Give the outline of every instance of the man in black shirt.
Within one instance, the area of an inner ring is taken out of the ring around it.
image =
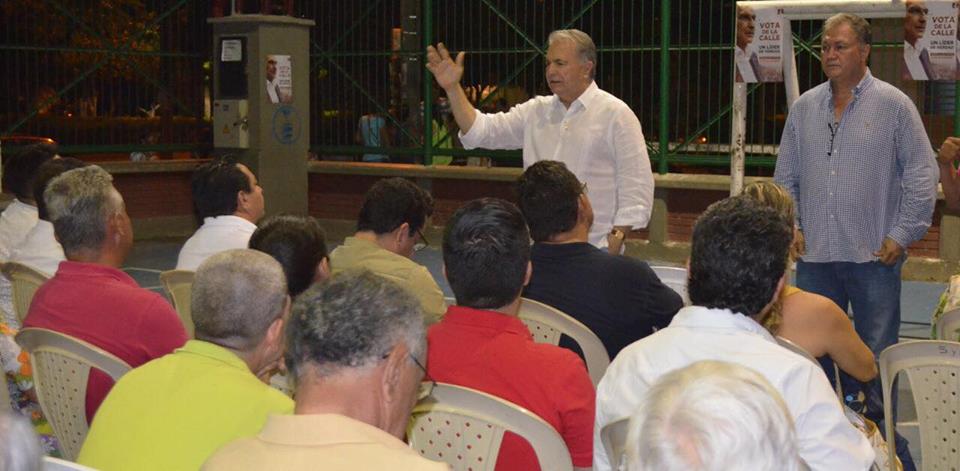
[[[533,270],[532,277],[522,296],[553,306],[583,323],[601,339],[612,360],[622,348],[668,324],[683,304],[680,296],[661,282],[646,262],[628,257],[610,254],[589,244],[588,237],[593,215],[586,187],[560,161],[540,161],[528,168],[519,179],[519,202],[534,242],[531,255]],[[573,341],[563,336],[560,345],[579,352]]]

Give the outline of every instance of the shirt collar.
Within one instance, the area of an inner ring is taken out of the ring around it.
[[[119,269],[105,265],[94,263],[79,262],[66,260],[61,262],[56,275],[58,278],[66,276],[97,277],[106,277],[127,285],[135,287],[139,287],[136,281],[126,273]]]
[[[856,101],[862,93],[869,89],[869,88],[873,83],[874,79],[868,66],[862,79],[853,89],[853,101]],[[828,81],[826,84],[826,91],[824,105],[831,108],[833,103],[833,96],[832,87]]]
[[[591,81],[590,85],[585,90],[579,97],[572,102],[569,109],[573,109],[576,104],[578,103],[585,109],[589,107],[592,102],[594,102],[599,92],[599,88],[595,81]],[[553,96],[554,102],[554,106],[566,111],[569,110],[564,107],[558,96],[554,94]]]
[[[490,329],[523,336],[533,339],[526,325],[517,317],[493,311],[475,309],[462,306],[450,306],[447,311],[441,322],[447,322],[469,326],[489,328]]]
[[[232,215],[222,215],[220,216],[204,218],[204,226],[240,226],[255,230],[258,226],[248,220],[238,216]]]
[[[688,306],[681,309],[670,324],[671,327],[677,326],[698,329],[711,329],[741,331],[757,335],[771,342],[776,342],[773,336],[765,328],[750,317],[724,309],[712,309],[700,306]]]
[[[175,350],[175,354],[193,354],[209,358],[226,364],[233,367],[250,372],[249,366],[243,360],[230,350],[210,342],[191,339],[186,342],[182,347]]]
[[[374,442],[386,445],[392,448],[410,450],[408,446],[399,439],[376,427],[349,417],[337,414],[312,414],[292,415],[272,414],[268,418],[266,423],[257,437],[264,441],[283,445],[304,446],[314,446],[327,444],[368,443]]]

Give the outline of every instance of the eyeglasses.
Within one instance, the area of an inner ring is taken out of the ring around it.
[[[419,241],[413,245],[413,251],[420,251],[424,249],[429,246],[429,242],[423,233],[421,229],[417,229],[417,233],[419,237]]]
[[[426,381],[422,381],[419,387],[418,392],[417,398],[418,402],[423,400],[431,395],[433,389],[436,383],[432,380],[428,380]],[[427,375],[427,370],[420,362],[412,353],[408,352],[409,357],[423,372],[425,377]]]

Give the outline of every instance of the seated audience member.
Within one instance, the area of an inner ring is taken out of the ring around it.
[[[209,471],[225,470],[444,470],[446,465],[425,459],[403,442],[411,410],[416,401],[418,388],[425,372],[421,366],[426,360],[423,317],[418,301],[399,285],[365,270],[350,270],[305,291],[295,302],[286,331],[286,363],[290,374],[296,377],[296,406],[294,415],[271,415],[257,436],[237,440],[223,447],[209,459],[202,469]]]
[[[773,306],[762,323],[770,332],[793,342],[815,357],[828,356],[843,370],[860,381],[866,382],[872,380],[878,372],[874,356],[858,335],[846,313],[830,299],[786,284],[781,292],[779,301]],[[785,189],[772,182],[756,182],[744,188],[744,194],[776,210],[788,221],[795,221],[794,202]],[[794,228],[795,241],[790,250],[791,261],[796,259],[802,252],[800,233]]]
[[[66,259],[62,246],[55,238],[53,225],[50,220],[46,205],[43,199],[43,194],[48,184],[52,179],[69,170],[86,166],[83,162],[77,159],[68,157],[49,160],[38,169],[34,180],[33,191],[39,218],[37,223],[18,245],[13,248],[10,255],[10,260],[35,268],[48,276],[52,276],[56,272],[60,262]]]
[[[285,273],[290,296],[295,297],[315,283],[326,279],[330,274],[327,249],[323,230],[316,219],[308,216],[281,215],[267,218],[251,236],[248,247],[269,254],[280,263]]]
[[[31,417],[34,426],[41,439],[45,452],[50,452],[58,447],[51,428],[44,416],[36,399],[29,356],[24,353],[14,339],[20,324],[13,315],[12,297],[9,280],[4,277],[0,277],[1,292],[8,294],[2,301],[3,310],[10,313],[14,320],[0,319],[0,362],[7,379],[3,386],[10,384],[11,397],[15,407],[25,415]],[[49,218],[43,198],[44,189],[49,181],[65,171],[83,166],[83,162],[72,158],[58,158],[46,161],[37,171],[34,179],[33,192],[39,216],[37,223],[11,252],[10,261],[17,262],[38,269],[49,277],[55,273],[60,262],[66,259],[62,247],[55,239],[53,226]]]
[[[332,251],[330,261],[334,276],[341,271],[361,267],[400,284],[420,300],[428,325],[438,321],[446,309],[443,294],[427,268],[411,260],[414,252],[427,244],[422,232],[433,210],[433,201],[431,196],[415,184],[403,178],[391,178],[378,181],[366,194],[357,222],[357,231],[354,236],[346,238],[343,244]]]
[[[293,412],[293,400],[263,382],[281,362],[283,329],[291,303],[281,266],[270,256],[254,250],[236,249],[212,255],[197,270],[191,293],[192,313],[195,324],[195,338],[176,351],[130,372],[120,379],[97,414],[78,458],[79,463],[104,471],[118,470],[196,470],[220,446],[235,439],[255,434],[264,424],[269,414]]]
[[[709,360],[697,362],[666,374],[654,383],[630,421],[627,443],[628,469],[632,471],[723,471],[736,469],[792,471],[806,469],[799,458],[793,420],[781,396],[764,377],[752,370],[736,364]]]
[[[32,185],[35,174],[38,168],[47,161],[58,157],[55,146],[47,144],[33,144],[3,159],[3,167],[2,186],[4,190],[13,194],[14,199],[0,215],[0,261],[6,261],[12,248],[18,244],[34,226],[38,219],[38,214],[32,191]]]
[[[667,325],[683,304],[682,297],[662,283],[646,262],[623,256],[615,256],[588,243],[589,230],[593,222],[593,211],[584,185],[560,161],[539,161],[525,170],[519,181],[519,205],[528,224],[534,244],[531,249],[532,275],[523,296],[552,306],[582,322],[601,339],[611,359],[625,346]],[[576,343],[564,336],[559,345],[578,351]]]
[[[940,180],[943,190],[946,209],[955,214],[960,213],[960,176],[954,167],[954,163],[960,159],[960,137],[951,137],[945,139],[938,152],[937,157],[940,173]]]
[[[265,208],[263,192],[257,181],[256,177],[245,165],[224,160],[218,160],[201,166],[194,173],[191,180],[192,196],[196,214],[202,225],[185,243],[179,254],[176,269],[194,271],[208,257],[219,252],[232,249],[246,248],[259,220],[263,217]]]
[[[43,470],[42,454],[39,439],[32,429],[28,420],[15,411],[0,407],[0,437],[4,437],[0,441],[0,470],[7,471],[39,471]]]
[[[132,247],[133,237],[131,222],[126,212],[122,196],[113,186],[111,175],[98,166],[92,165],[67,171],[49,182],[44,193],[44,199],[57,240],[61,243],[67,260],[61,263],[55,275],[37,290],[24,323],[25,327],[46,328],[72,336],[93,344],[115,355],[134,367],[164,355],[183,345],[187,337],[181,321],[171,306],[161,295],[139,287],[134,279],[119,269]],[[112,380],[102,372],[92,371],[89,378],[86,401],[86,414],[89,421],[112,385]]]
[[[582,360],[573,352],[553,345],[534,343],[528,329],[518,317],[521,292],[531,275],[529,233],[520,211],[511,203],[496,198],[484,198],[469,202],[454,213],[445,230],[443,244],[443,259],[447,278],[456,297],[457,305],[449,308],[442,321],[430,328],[428,336],[429,348],[428,375],[433,380],[472,388],[497,396],[529,410],[551,424],[563,438],[571,455],[573,465],[579,469],[591,467],[592,428],[594,409],[594,389]],[[538,470],[539,466],[533,450],[527,442],[508,432],[503,439],[496,465],[497,469]]]
[[[666,373],[702,360],[728,361],[755,370],[767,379],[783,397],[794,419],[801,458],[814,470],[867,470],[873,462],[874,452],[866,438],[845,418],[839,402],[821,368],[809,360],[779,346],[774,338],[760,323],[776,300],[785,282],[789,248],[793,239],[792,224],[773,209],[742,195],[714,203],[697,219],[692,236],[688,288],[692,306],[681,308],[669,326],[627,347],[614,359],[598,386],[594,449],[594,468],[599,471],[612,469],[598,437],[601,429],[606,425],[629,416],[636,410],[653,384]]]

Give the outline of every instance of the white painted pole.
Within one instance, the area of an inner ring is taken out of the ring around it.
[[[746,117],[746,83],[734,81],[732,106],[731,115],[731,169],[730,167],[731,180],[730,195],[733,196],[739,195],[743,188],[745,169],[745,139]]]
[[[793,44],[791,22],[786,19],[782,29],[782,43],[781,47],[783,64],[783,73],[788,109],[792,109],[794,102],[800,97],[795,53]]]
[[[756,1],[738,1],[737,6],[748,6],[755,9],[762,8],[782,8],[785,19],[797,20],[825,19],[837,13],[850,13],[866,18],[890,18],[903,17],[905,10],[904,2],[899,0],[778,0]]]

